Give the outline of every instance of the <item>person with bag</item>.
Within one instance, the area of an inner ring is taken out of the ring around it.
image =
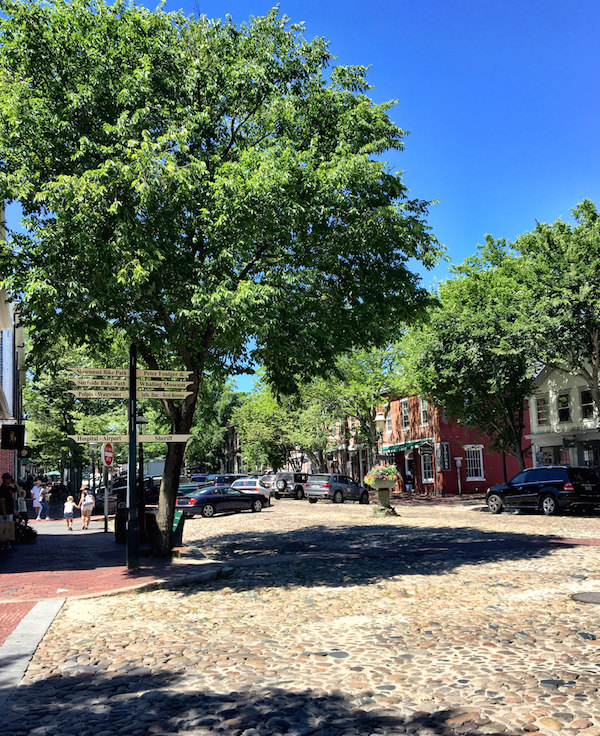
[[[50,521],[49,510],[49,500],[50,494],[47,487],[42,485],[39,498],[41,506],[40,512],[38,515],[38,519],[42,519],[42,513],[45,514],[45,519]]]
[[[95,505],[95,498],[87,483],[82,483],[80,500],[77,508],[81,508],[82,524],[82,529],[88,529],[91,518],[92,511]]]

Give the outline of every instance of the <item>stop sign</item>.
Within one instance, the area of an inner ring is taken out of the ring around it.
[[[114,457],[113,445],[109,442],[102,444],[101,453],[102,462],[104,466],[112,466]]]

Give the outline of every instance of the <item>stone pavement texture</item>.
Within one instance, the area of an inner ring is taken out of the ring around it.
[[[112,735],[145,736],[232,734],[239,736],[331,736],[418,734],[422,736],[486,735],[600,736],[600,607],[572,600],[572,594],[600,590],[600,517],[503,514],[495,517],[469,505],[402,504],[400,517],[374,517],[372,507],[349,504],[339,506],[283,500],[262,512],[188,521],[184,538],[188,554],[232,567],[231,577],[187,584],[179,588],[132,591],[106,597],[67,598],[40,643],[18,687],[4,705],[0,734],[14,736]]]

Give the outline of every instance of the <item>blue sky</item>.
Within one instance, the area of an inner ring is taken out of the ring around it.
[[[399,100],[390,114],[398,125],[409,132],[404,152],[388,157],[392,167],[405,171],[404,180],[413,197],[440,201],[430,209],[429,223],[454,262],[461,262],[489,234],[511,240],[535,227],[536,220],[551,222],[560,217],[569,220],[571,208],[586,196],[600,204],[600,97],[597,90],[600,71],[600,6],[596,0],[576,0],[573,4],[551,0],[377,0],[368,3],[363,0],[283,0],[279,10],[295,21],[305,21],[307,37],[324,36],[340,63],[372,65],[369,74],[374,101]],[[275,3],[268,0],[167,0],[166,8],[222,18],[229,13],[236,23],[267,12]],[[423,276],[428,286],[448,275],[445,265]]]

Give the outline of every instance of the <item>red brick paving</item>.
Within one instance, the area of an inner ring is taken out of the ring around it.
[[[0,602],[0,647],[22,619],[35,605],[35,601],[17,603],[11,601],[7,602]]]

